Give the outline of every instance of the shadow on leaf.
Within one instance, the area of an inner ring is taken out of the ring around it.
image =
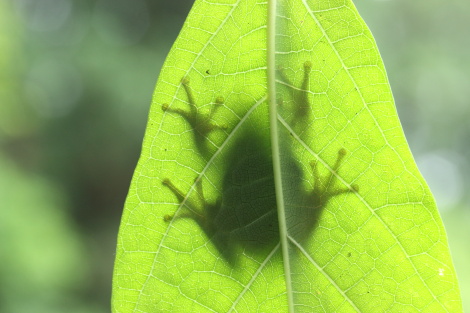
[[[201,228],[227,262],[233,265],[235,264],[239,253],[251,255],[261,253],[273,248],[279,242],[279,236],[272,160],[269,139],[255,134],[246,133],[236,139],[231,147],[228,155],[219,198],[214,202],[207,201],[204,194],[203,179],[197,178],[195,182],[195,190],[184,203],[184,209],[174,216],[166,215],[165,220],[189,218],[195,221]],[[182,204],[186,196],[168,178],[162,181],[178,199]]]

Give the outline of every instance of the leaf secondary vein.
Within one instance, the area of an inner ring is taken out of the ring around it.
[[[268,262],[279,249],[280,245],[280,243],[278,243],[266,258],[257,270],[251,279],[245,287],[243,291],[242,291],[234,302],[232,306],[227,312],[227,313],[231,313],[235,308],[238,303],[245,293],[247,292],[262,270]]]
[[[295,239],[288,235],[288,238],[301,252],[317,269],[319,272],[323,274],[323,276],[327,278],[331,285],[335,287],[335,288],[345,299],[357,312],[361,312],[354,303],[346,294],[336,283],[324,270],[324,269],[317,264],[305,250]]]

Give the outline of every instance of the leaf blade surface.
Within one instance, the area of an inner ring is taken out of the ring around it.
[[[416,168],[400,127],[385,71],[372,36],[350,1],[284,1],[274,2],[227,0],[214,2],[196,1],[185,25],[165,63],[156,88],[142,151],[127,200],[120,231],[113,289],[113,311],[118,312],[284,312],[425,312],[457,312],[459,307],[458,291],[443,228],[430,192]],[[271,113],[277,120],[275,128],[268,123],[268,97]],[[276,214],[276,193],[278,208],[284,206],[283,214]],[[277,28],[268,30],[267,21],[273,21]],[[277,142],[271,146],[269,131]],[[274,42],[267,52],[266,43]]]

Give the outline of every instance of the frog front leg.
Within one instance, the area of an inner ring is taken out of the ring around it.
[[[185,218],[189,218],[194,220],[206,233],[211,234],[214,232],[214,228],[213,221],[220,207],[220,201],[213,203],[208,202],[205,198],[203,191],[201,179],[196,178],[195,183],[197,197],[189,197],[173,184],[170,179],[166,178],[162,181],[162,184],[169,188],[172,193],[176,196],[180,204],[184,204],[185,210],[179,212],[175,215],[166,214],[163,219],[167,222],[176,219]]]
[[[213,117],[220,107],[224,105],[224,97],[217,97],[211,107],[209,112],[201,112],[197,106],[196,101],[191,88],[190,83],[188,78],[183,78],[181,82],[187,96],[189,104],[189,111],[178,108],[172,108],[166,103],[162,105],[162,110],[166,112],[176,113],[183,117],[190,125],[193,130],[196,143],[201,152],[207,152],[208,148],[207,145],[208,135],[215,130],[226,130],[228,126],[219,124],[213,122]]]

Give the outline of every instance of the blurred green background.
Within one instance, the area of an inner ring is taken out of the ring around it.
[[[163,61],[179,31],[193,0],[0,0],[0,313],[109,312],[114,253],[120,217],[128,188],[139,154],[154,86]],[[374,33],[386,65],[401,120],[410,145],[419,166],[435,195],[445,223],[464,301],[470,297],[470,197],[467,192],[470,184],[470,58],[470,0],[357,0],[358,9]],[[470,310],[470,304],[467,300],[465,309]]]

